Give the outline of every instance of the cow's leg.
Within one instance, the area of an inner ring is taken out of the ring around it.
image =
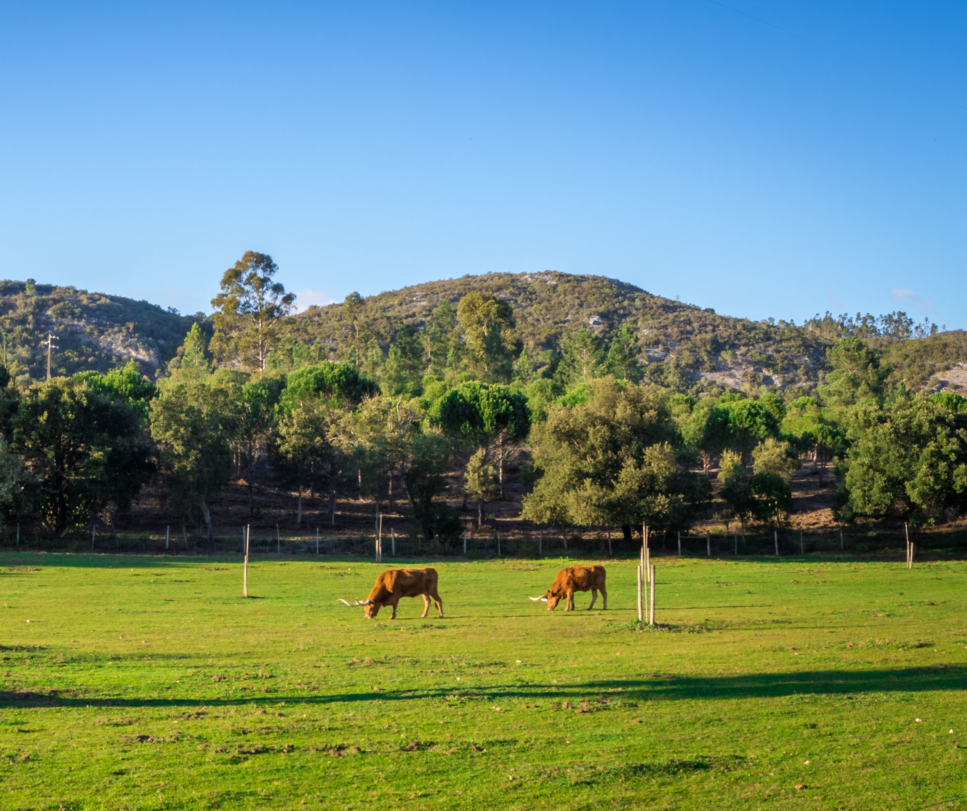
[[[438,593],[434,592],[432,596],[436,607],[438,611],[441,618],[444,616],[443,611],[442,603],[442,599]]]
[[[391,620],[396,618],[398,603],[399,603],[399,598],[394,596],[394,598],[391,604],[392,606],[392,613]]]
[[[602,586],[601,591],[603,602],[603,610],[607,610],[607,593],[606,589]]]
[[[588,609],[589,610],[593,609],[593,607],[596,601],[597,597],[597,591],[596,589],[592,589],[592,599]]]
[[[420,596],[422,596],[424,603],[424,610],[420,618],[426,618],[431,604],[429,596],[426,593]]]
[[[570,611],[574,609],[574,594],[575,593],[571,592],[566,595],[566,601],[565,612]]]

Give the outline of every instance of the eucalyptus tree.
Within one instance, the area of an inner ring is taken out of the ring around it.
[[[267,358],[274,348],[279,336],[281,318],[293,312],[296,295],[286,292],[282,283],[273,280],[278,270],[270,255],[247,251],[233,267],[225,271],[221,283],[221,292],[213,299],[215,334],[210,347],[221,363],[237,364],[244,368],[263,371],[266,367]]]

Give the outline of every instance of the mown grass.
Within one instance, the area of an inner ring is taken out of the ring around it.
[[[11,553],[0,555],[0,808],[11,809],[372,808],[815,808],[860,809],[967,808],[967,783],[962,746],[967,722],[967,563],[934,561],[909,570],[896,563],[799,559],[724,561],[658,559],[659,629],[635,630],[633,561],[609,561],[609,610],[566,614],[526,600],[548,587],[562,560],[436,563],[447,617],[420,619],[422,600],[405,600],[395,623],[386,614],[371,622],[335,601],[365,596],[382,565],[340,560],[256,561],[249,570],[252,599],[243,600],[238,561]]]

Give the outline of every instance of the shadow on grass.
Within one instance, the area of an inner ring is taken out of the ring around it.
[[[796,696],[840,696],[862,700],[865,694],[938,692],[967,689],[967,665],[851,671],[838,670],[756,674],[722,677],[684,677],[672,675],[643,679],[596,680],[573,685],[520,684],[347,693],[328,695],[274,693],[270,695],[229,698],[131,698],[87,697],[71,692],[0,691],[0,707],[134,707],[225,706],[275,704],[281,701],[317,705],[376,701],[383,702],[428,700],[489,701],[516,699],[573,700],[608,693],[613,699],[634,700],[757,699]]]

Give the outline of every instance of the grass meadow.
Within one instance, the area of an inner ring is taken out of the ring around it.
[[[364,598],[383,565],[345,559],[259,559],[250,564],[250,600],[242,599],[239,559],[5,553],[0,556],[0,809],[529,808],[769,809],[967,809],[967,562],[938,560],[907,570],[901,562],[819,558],[713,560],[658,558],[658,630],[635,630],[635,561],[608,561],[609,610],[585,611],[591,595],[577,595],[577,612],[553,611],[526,599],[547,589],[564,560],[417,563],[437,567],[446,616],[420,619],[422,600],[404,600],[396,622],[384,611],[372,622],[335,600]]]

